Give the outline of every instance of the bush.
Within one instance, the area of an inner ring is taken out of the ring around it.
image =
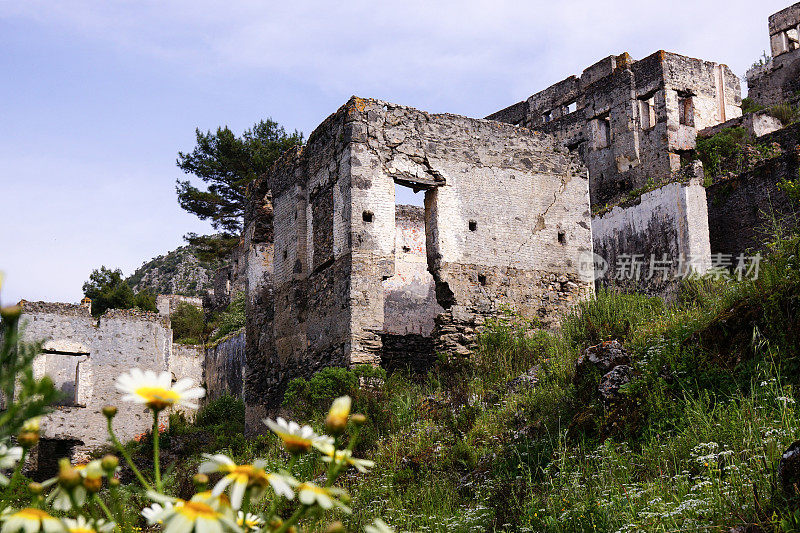
[[[231,426],[236,425],[243,427],[245,422],[245,407],[242,400],[228,395],[224,395],[209,402],[200,408],[197,412],[195,420],[196,425],[202,427],[211,427],[223,425]]]
[[[706,173],[711,176],[717,176],[724,170],[735,166],[734,170],[738,170],[741,162],[742,149],[749,142],[749,135],[743,127],[735,127],[725,129],[710,138],[698,139],[696,145],[696,151],[699,158],[702,162]]]
[[[330,404],[332,400],[340,396],[347,395],[354,396],[357,392],[359,379],[355,372],[342,367],[326,367],[315,374],[308,380],[299,377],[291,380],[284,395],[283,405],[310,411],[323,409]]]
[[[664,302],[659,298],[634,293],[630,294],[608,289],[599,289],[594,299],[582,302],[563,320],[562,329],[565,338],[580,349],[611,339],[617,339],[624,343],[638,326],[664,311]]]
[[[173,339],[177,342],[187,344],[197,344],[199,340],[203,338],[205,330],[205,324],[203,311],[195,306],[187,302],[181,302],[176,309],[171,315],[171,321],[173,332]]]
[[[742,99],[742,103],[741,108],[743,113],[753,113],[765,109],[762,105],[756,103],[752,98],[747,97]]]
[[[245,313],[245,296],[244,292],[238,292],[231,301],[227,308],[218,315],[215,320],[216,332],[212,340],[217,340],[245,326],[246,322]]]
[[[781,123],[785,126],[797,121],[800,116],[798,109],[787,103],[783,103],[772,106],[769,110],[769,114],[781,121]]]

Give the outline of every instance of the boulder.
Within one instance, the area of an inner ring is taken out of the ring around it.
[[[797,492],[800,487],[800,439],[791,444],[787,450],[783,454],[780,460],[778,468],[778,475],[783,489],[786,493],[791,494]]]
[[[598,390],[605,404],[613,403],[623,398],[619,390],[631,381],[633,374],[633,370],[631,366],[622,364],[617,366],[602,376]]]
[[[590,369],[599,371],[601,374],[605,374],[617,366],[630,364],[630,356],[628,352],[618,340],[610,340],[587,348],[582,352],[577,361],[576,372],[576,377],[587,373]]]
[[[508,382],[508,389],[515,392],[528,388],[533,388],[538,383],[539,379],[538,375],[541,369],[540,365],[535,365],[529,369],[529,370]]]

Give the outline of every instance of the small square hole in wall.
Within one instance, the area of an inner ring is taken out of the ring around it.
[[[411,250],[409,246],[402,246],[402,250],[404,253],[408,253]]]
[[[566,244],[566,236],[565,232],[563,232],[559,231],[557,237],[559,243],[563,245]]]
[[[362,218],[364,222],[370,223],[373,222],[374,214],[370,211],[364,211],[362,214]]]
[[[474,220],[470,220],[468,224],[469,231],[475,232],[477,229],[477,222]]]
[[[288,251],[286,250],[284,250],[282,254],[284,260],[286,260],[288,257]]]
[[[478,281],[481,285],[485,286],[487,281],[486,276],[483,274],[478,274]]]

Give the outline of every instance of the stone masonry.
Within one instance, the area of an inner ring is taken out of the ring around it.
[[[153,313],[134,310],[109,310],[98,318],[91,316],[89,305],[22,301],[23,342],[43,342],[43,351],[34,361],[33,369],[35,377],[50,376],[64,396],[53,412],[42,421],[41,442],[33,455],[31,467],[38,472],[54,471],[56,458],[67,456],[79,461],[85,459],[93,449],[106,443],[106,421],[100,410],[104,405],[115,404],[121,408],[114,422],[118,437],[124,442],[150,431],[153,419],[143,406],[121,402],[121,393],[114,387],[117,376],[133,367],[173,373],[173,380],[188,376],[198,383],[202,380],[202,358],[198,347],[173,346],[169,318]]]
[[[725,65],[660,51],[636,62],[626,53],[608,57],[585,69],[580,77],[572,76],[520,102],[487,117],[553,134],[569,149],[578,152],[589,170],[591,202],[595,209],[616,203],[631,191],[650,185],[669,182],[694,146],[697,131],[741,115],[741,92],[738,77]]]
[[[248,286],[248,299],[256,309],[248,315],[246,396],[253,386],[260,388],[256,407],[248,399],[248,422],[281,400],[284,385],[294,376],[309,376],[324,366],[381,363],[384,333],[419,332],[431,335],[439,348],[465,353],[484,320],[508,305],[529,319],[551,324],[577,300],[590,294],[593,285],[578,276],[579,254],[591,251],[587,172],[576,156],[561,148],[554,137],[495,122],[450,115],[435,115],[385,102],[353,98],[312,132],[305,147],[286,154],[254,189],[245,230],[274,238],[273,269],[263,268]],[[424,227],[427,270],[432,276],[439,313],[431,330],[430,317],[435,306],[424,292],[420,265],[403,264],[403,256],[422,243],[408,227],[409,216],[395,205],[395,184],[425,191]],[[395,276],[405,276],[409,268],[420,275],[420,283],[402,289],[407,294],[416,293],[422,311],[401,310],[411,301],[396,298]]]
[[[746,75],[748,87],[748,96],[761,106],[769,106],[791,100],[797,100],[800,95],[800,2],[770,16],[768,24],[772,57],[766,63],[754,66]]]

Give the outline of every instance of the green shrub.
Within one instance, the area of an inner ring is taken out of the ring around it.
[[[233,298],[227,308],[218,315],[215,321],[215,325],[217,330],[212,340],[217,340],[245,326],[246,322],[245,313],[245,296],[244,292],[238,292]]]
[[[769,110],[769,114],[781,121],[784,126],[786,126],[798,120],[800,113],[797,108],[787,103],[783,103],[772,106]]]
[[[742,103],[741,108],[743,113],[751,113],[759,111],[765,108],[761,105],[756,103],[752,98],[747,97],[742,99]]]
[[[198,341],[203,338],[205,330],[205,323],[203,311],[195,306],[187,302],[180,302],[176,309],[171,315],[171,321],[173,333],[173,339],[177,342],[185,344],[198,344]]]
[[[610,289],[599,289],[595,298],[580,303],[562,322],[562,332],[566,339],[580,349],[611,339],[617,339],[624,343],[628,340],[636,327],[652,318],[664,310],[664,302],[659,298],[633,293],[629,294]]]
[[[732,169],[736,171],[740,170],[743,157],[743,148],[749,141],[749,134],[743,127],[735,127],[725,129],[711,137],[698,139],[696,145],[696,153],[703,164],[706,173],[711,176],[717,176],[725,170]]]
[[[298,409],[317,410],[326,408],[337,397],[345,395],[355,396],[358,388],[359,379],[355,372],[341,367],[326,367],[315,374],[308,380],[301,378],[291,380],[284,395],[283,406],[292,407]]]
[[[245,422],[245,408],[242,400],[228,395],[224,395],[216,399],[209,401],[198,410],[195,419],[195,425],[202,427],[212,427],[222,425],[230,425],[235,424],[243,427]]]

